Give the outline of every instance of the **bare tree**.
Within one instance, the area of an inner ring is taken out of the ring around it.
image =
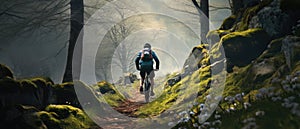
[[[135,52],[134,54],[131,50],[132,46],[133,48],[132,44],[126,43],[128,44],[121,43],[126,37],[130,35],[133,30],[133,26],[128,23],[127,23],[121,22],[123,23],[118,24],[111,28],[111,29],[109,32],[109,38],[113,44],[116,49],[116,54],[112,61],[115,64],[120,68],[122,69],[122,73],[126,73],[131,72],[130,67],[130,62],[134,56]]]
[[[7,37],[18,36],[28,32],[33,33],[36,31],[40,31],[37,33],[43,33],[45,35],[51,31],[56,31],[56,32],[60,30],[61,32],[65,29],[61,26],[68,24],[69,17],[68,16],[69,4],[68,0],[52,1],[40,1],[32,0],[16,1],[12,2],[8,0],[1,2],[0,11],[0,36]]]
[[[32,42],[19,42],[21,44],[25,46],[25,43],[27,43],[30,45],[33,43],[39,43],[36,41],[42,41],[42,43],[44,39],[49,39],[49,37],[54,40],[63,38],[64,37],[69,24],[70,19],[69,8],[70,10],[69,4],[70,4],[69,0],[54,0],[48,1],[26,0],[2,0],[0,7],[0,38],[3,44],[16,43],[16,42],[10,39],[20,39],[25,38],[30,39],[34,36],[39,36],[32,40]],[[25,63],[20,65],[19,57],[17,53],[11,60],[12,64],[18,73],[16,74],[30,76],[31,74],[36,76],[36,72],[40,75],[51,75],[51,67],[55,66],[58,64],[49,64],[50,60],[57,60],[55,59],[58,55],[62,54],[67,47],[67,41],[58,41],[62,44],[57,45],[54,52],[52,52],[44,57],[35,60],[39,61],[39,68],[34,68],[35,72],[24,69],[25,67],[30,68],[34,67],[30,65],[37,65],[35,64],[31,64],[30,59]],[[47,64],[49,67],[40,64]],[[56,45],[54,41],[52,45]]]
[[[67,58],[67,62],[65,71],[63,79],[63,82],[73,81],[73,79],[79,80],[77,79],[79,79],[81,63],[82,50],[82,37],[78,37],[81,36],[83,36],[83,34],[79,35],[84,23],[84,7],[83,0],[71,0],[70,4],[71,8],[71,29],[70,33],[68,51]],[[73,58],[77,58],[77,62],[73,63],[75,68],[74,69],[74,70],[78,70],[72,72],[72,69],[73,55],[76,56]],[[76,44],[76,40],[78,46],[76,51],[78,52],[76,53],[74,53],[75,46]]]

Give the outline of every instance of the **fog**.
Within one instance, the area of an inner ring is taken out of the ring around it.
[[[29,3],[24,6],[23,5],[15,6],[16,9],[23,12],[25,19],[20,19],[6,15],[0,15],[0,27],[1,31],[0,38],[0,63],[8,65],[13,70],[15,77],[20,78],[39,76],[48,76],[56,83],[61,83],[66,63],[67,50],[69,37],[69,10],[66,10],[62,15],[46,15],[43,13],[49,13],[49,10],[41,11],[42,7],[46,6],[48,1],[37,1],[34,3]],[[161,61],[161,70],[156,74],[163,75],[180,70],[186,58],[190,52],[192,47],[198,44],[199,39],[195,38],[191,30],[180,23],[172,23],[173,21],[168,18],[156,15],[151,17],[154,19],[147,19],[136,26],[136,30],[122,41],[121,44],[136,44],[131,50],[135,53],[140,50],[145,42],[150,42],[157,53]],[[136,2],[136,6],[133,2],[131,7],[142,8],[147,8],[147,10],[168,10],[173,13],[184,13],[182,12],[172,11],[171,4],[166,4],[168,0],[163,1],[142,1],[143,3]],[[231,13],[227,10],[222,10],[215,12],[211,12],[211,19],[216,27],[220,26],[221,21]],[[85,5],[95,5],[95,8],[85,7],[86,10],[85,15],[86,20],[99,8],[101,8],[105,2],[90,0],[85,0]],[[7,9],[5,5],[13,5],[17,1],[6,1],[1,5],[1,10]],[[194,22],[196,27],[199,20],[192,17],[189,19],[183,19],[183,22]],[[112,78],[117,78],[119,77],[117,68],[113,68],[112,74]],[[224,5],[224,0],[215,0],[210,2],[218,3]],[[96,75],[104,72],[103,71],[95,71]],[[112,53],[113,54],[119,49],[114,49]],[[40,7],[38,11],[34,10],[36,7]],[[60,11],[60,9],[55,9],[54,11]],[[55,4],[64,4],[58,2]],[[67,5],[64,9],[69,7]],[[24,7],[28,8],[30,9],[24,9]],[[48,20],[50,19],[57,19],[55,20]],[[132,9],[134,12],[135,8]],[[98,61],[103,62],[102,60]]]

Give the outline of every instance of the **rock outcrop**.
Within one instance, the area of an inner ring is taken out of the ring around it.
[[[265,30],[271,37],[279,37],[289,32],[292,26],[290,25],[291,19],[287,13],[283,12],[280,8],[280,0],[274,0],[271,4],[263,8],[254,16],[250,20],[248,28],[261,28]]]
[[[18,105],[18,104],[35,106],[36,108],[40,109],[46,107],[50,102],[50,98],[52,94],[51,86],[54,82],[49,82],[46,80],[42,78],[29,79],[15,80],[11,78],[3,78],[5,79],[0,79],[0,89],[1,93],[0,98],[0,104],[1,102],[0,108],[8,107]]]

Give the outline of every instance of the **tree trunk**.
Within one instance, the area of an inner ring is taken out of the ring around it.
[[[82,49],[82,35],[84,34],[79,35],[82,28],[83,28],[84,18],[84,7],[83,0],[71,0],[70,4],[71,10],[71,19],[69,43],[68,47],[67,62],[65,71],[63,79],[63,82],[68,82],[79,79],[81,63]],[[73,56],[76,58],[76,62],[73,63],[73,67],[72,68]],[[76,49],[78,49],[79,50],[75,50],[76,41],[77,41],[77,45]],[[72,69],[76,70],[72,74]],[[74,51],[77,51],[77,53],[74,53]],[[77,40],[78,38],[78,42]]]
[[[200,0],[200,6],[197,1],[198,0],[192,0],[193,3],[197,10],[198,10],[200,17],[201,31],[200,29],[201,34],[200,35],[201,39],[201,43],[207,43],[207,41],[206,36],[209,30],[209,4],[208,0]],[[205,15],[201,15],[202,12]]]
[[[209,5],[208,0],[200,0],[200,3],[201,11],[204,13],[205,17],[203,17],[199,20],[201,20],[201,39],[202,43],[208,43],[207,40],[206,36],[209,31]]]

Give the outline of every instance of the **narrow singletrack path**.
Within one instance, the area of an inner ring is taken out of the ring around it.
[[[145,104],[145,99],[144,95],[140,94],[136,89],[133,94],[135,94],[135,97],[134,97],[130,99],[126,100],[119,105],[118,107],[114,107],[115,110],[121,113],[131,117],[137,117],[134,114],[134,112],[138,110],[139,108]]]
[[[135,96],[131,98],[124,101],[125,102],[120,103],[118,107],[114,107],[113,109],[114,109],[120,113],[129,117],[137,118],[137,117],[134,113],[142,106],[146,104],[144,95],[140,94],[138,90],[133,90],[132,92],[134,95]],[[101,128],[106,129],[132,129],[132,128],[136,129],[141,128],[136,125],[136,121],[134,120],[125,119],[122,117],[117,117],[115,118],[111,118],[111,120],[107,119],[104,121],[118,121],[113,124],[110,124],[102,125]],[[103,118],[99,118],[99,121],[103,120]]]

